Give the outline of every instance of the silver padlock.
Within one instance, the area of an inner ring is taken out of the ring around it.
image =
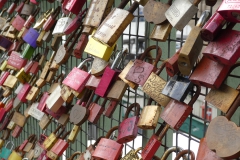
[[[67,16],[69,17],[64,17],[65,14],[63,14],[62,18],[61,18],[58,20],[52,33],[52,35],[56,36],[60,37],[58,36],[62,36],[64,35],[64,31],[72,21],[71,15],[73,14],[71,13]]]

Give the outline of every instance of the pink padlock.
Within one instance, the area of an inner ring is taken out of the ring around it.
[[[8,60],[7,63],[9,65],[19,70],[25,66],[27,64],[27,60],[22,58],[21,57],[21,56],[18,52],[12,51],[11,55],[10,55]]]
[[[64,0],[63,7],[63,9],[68,11],[72,13],[77,15],[79,13],[86,1],[87,0]]]

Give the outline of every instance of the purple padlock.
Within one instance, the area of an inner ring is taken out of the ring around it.
[[[23,38],[23,40],[31,46],[31,47],[36,48],[37,48],[37,43],[36,42],[40,34],[39,32],[32,28],[30,28]]]
[[[9,49],[10,47],[10,46],[14,43],[3,36],[0,36],[0,46],[2,49],[6,49],[4,51]]]

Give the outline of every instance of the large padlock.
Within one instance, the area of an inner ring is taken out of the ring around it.
[[[101,105],[98,105],[97,103],[100,97],[98,95],[94,102],[90,104],[89,109],[90,113],[89,114],[88,121],[92,123],[97,124],[97,123],[100,118],[100,117],[102,114],[104,110],[105,105],[107,101],[107,99],[105,98]]]
[[[153,100],[151,99],[153,98],[149,98],[147,105],[147,106],[144,107],[141,113],[137,126],[142,129],[155,129],[158,123],[159,118],[161,113],[161,106],[157,105],[153,105],[151,104]]]
[[[72,34],[71,37],[70,35],[66,41],[66,43],[62,44],[58,49],[54,58],[54,62],[58,65],[65,64],[71,55],[72,53],[73,47],[75,44],[77,40],[81,33],[82,32],[78,32],[78,34],[76,29]],[[70,41],[72,42],[71,45],[69,45]]]
[[[62,7],[63,5],[63,9],[68,11],[72,13],[77,15],[79,13],[86,1],[87,0],[66,0],[68,1],[64,1]]]
[[[229,73],[231,69],[231,66],[227,66],[214,61],[204,56],[203,56],[196,68],[191,75],[189,79],[195,84],[203,86],[210,88],[219,88]],[[239,65],[239,64],[236,63],[236,64],[232,66],[232,70],[233,69]],[[209,76],[210,75],[212,76]]]
[[[220,6],[217,11],[220,15],[221,14],[224,18],[225,19],[230,22],[238,23],[240,22],[239,17],[239,15],[240,11],[238,7],[239,3],[240,2],[235,1],[223,0]]]
[[[143,92],[147,94],[160,105],[165,107],[169,102],[170,100],[170,98],[166,96],[161,93],[164,88],[165,84],[166,86],[166,81],[157,75],[159,75],[165,67],[166,61],[162,63],[162,64],[155,73],[151,73],[147,80],[146,81],[142,88]]]
[[[148,47],[141,56],[140,59],[137,59],[135,60],[133,65],[128,72],[125,78],[128,80],[138,84],[142,86],[143,86],[146,81],[152,72],[156,71],[156,67],[158,62],[159,62],[160,58],[161,58],[162,52],[161,48],[155,45]],[[151,64],[143,61],[143,60],[150,51],[154,49],[156,49],[158,53],[157,52],[157,56],[154,62],[154,64]]]
[[[17,79],[18,79],[20,83],[24,84],[29,81],[31,80],[31,75],[26,73],[24,70],[26,68],[23,68],[15,75]]]
[[[213,41],[216,36],[226,23],[227,21],[217,12],[215,12],[205,24],[202,28],[201,33],[201,38],[205,41]]]
[[[189,75],[194,66],[197,60],[203,46],[203,41],[200,36],[201,28],[208,19],[210,16],[210,11],[207,11],[207,10],[203,12],[196,25],[191,31],[188,36],[185,43],[181,49],[179,54],[178,61],[178,67],[180,71],[183,75]]]
[[[128,11],[122,9],[128,4],[129,0],[123,0],[118,7],[113,9],[104,20],[98,28],[96,32],[93,34],[93,38],[111,47],[113,46],[126,28],[131,22],[134,18],[133,12],[138,8],[139,4],[139,3],[135,1],[131,6]]]
[[[177,0],[173,2],[173,3],[168,9],[165,13],[165,15],[167,19],[171,24],[172,26],[178,30],[182,30],[188,23],[191,19],[197,12],[198,10],[197,5],[202,1],[200,0],[194,0],[193,4],[191,1],[187,0]]]
[[[223,84],[217,89],[211,89],[209,93],[206,95],[205,99],[207,102],[211,104],[215,107],[219,109],[224,113],[227,113],[238,96],[239,95],[239,91],[225,84]]]
[[[120,124],[118,129],[118,133],[117,142],[123,144],[121,143],[126,143],[131,141],[135,139],[136,138],[138,133],[138,129],[137,125],[139,120],[140,109],[140,105],[137,103],[133,103],[128,107],[126,112],[125,115],[124,119]],[[128,117],[130,113],[130,112],[134,107],[135,109],[134,116],[129,118]]]
[[[160,117],[174,129],[176,130],[180,130],[179,129],[187,118],[191,113],[193,109],[193,105],[197,99],[201,91],[201,87],[196,85],[197,89],[194,95],[191,100],[190,100],[188,104],[174,100],[171,100],[168,104],[164,109],[161,114]]]
[[[52,30],[52,27],[56,24],[57,20],[57,16],[59,15],[61,9],[60,5],[59,7],[57,7],[54,11],[48,18],[44,24],[43,26],[43,30],[47,31],[46,32],[50,30],[51,28]]]
[[[168,1],[167,5],[166,3],[159,2],[154,0],[149,0],[144,7],[143,13],[144,15],[145,20],[148,22],[156,24],[160,24],[166,21],[167,20],[165,15],[164,14],[170,6],[172,2],[172,0],[168,0]]]
[[[176,76],[171,77],[167,83],[166,84],[163,90],[162,89],[162,94],[163,94],[169,97],[178,101],[179,101],[183,102],[186,97],[189,93],[193,86],[193,84],[189,79],[179,75],[174,75]]]
[[[59,36],[57,37],[62,36],[63,36],[64,32],[64,31],[72,21],[71,14],[72,16],[71,12],[68,16],[69,17],[64,17],[64,13],[62,16],[57,22],[52,33],[53,36]]]
[[[160,127],[155,134],[154,133],[148,141],[146,145],[143,149],[141,154],[142,158],[143,159],[148,160],[152,158],[153,157],[160,146],[161,145],[161,141],[164,137],[164,136],[167,132],[170,126],[164,122]]]
[[[126,53],[127,55],[127,50],[123,51],[119,51],[114,61],[111,66],[112,67],[107,66],[104,71],[103,75],[95,91],[95,94],[100,95],[98,96],[105,97],[107,95],[110,88],[114,81],[116,81],[117,78],[120,72],[117,68],[119,67],[121,60],[124,60]]]
[[[60,127],[57,127],[55,131],[50,134],[44,141],[43,143],[44,149],[48,150],[48,151],[52,148],[59,138],[63,133],[65,129],[66,128],[62,126],[58,126]],[[61,129],[63,130],[61,131],[57,134],[57,132]]]
[[[109,139],[111,135],[114,131],[118,129],[118,126],[116,126],[110,129],[105,137],[106,138],[101,138],[93,154],[92,153],[92,157],[97,159],[112,160],[118,160],[121,154],[123,148],[123,144],[120,144],[115,141],[111,139]]]
[[[3,147],[1,151],[0,156],[2,159],[7,160],[10,155],[11,154],[14,147],[14,143],[10,141],[6,143],[5,147]],[[11,148],[7,148],[10,144],[11,146]]]
[[[232,65],[237,61],[240,56],[239,52],[240,50],[240,46],[238,43],[239,39],[239,35],[240,35],[239,31],[232,30],[226,29],[228,30],[222,30],[221,33],[216,39],[209,43],[209,45],[205,48],[203,52],[204,56],[205,56],[215,61],[225,65]]]
[[[225,159],[234,159],[238,157],[239,157],[240,153],[239,147],[239,143],[238,143],[240,139],[238,133],[239,127],[233,122],[231,120],[232,115],[236,112],[240,103],[240,97],[238,94],[238,96],[225,116],[219,116],[211,120],[211,121],[207,129],[206,135],[205,135],[207,143],[208,148],[211,150],[215,151],[217,156],[222,158]],[[239,86],[237,90],[239,91]]]

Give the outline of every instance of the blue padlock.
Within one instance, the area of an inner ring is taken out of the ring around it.
[[[8,141],[10,142],[7,142],[6,146],[2,148],[2,150],[0,154],[0,158],[5,159],[3,160],[7,160],[10,155],[12,152],[14,145],[12,141]],[[10,149],[8,148],[7,148],[9,144],[13,144],[12,145]]]

